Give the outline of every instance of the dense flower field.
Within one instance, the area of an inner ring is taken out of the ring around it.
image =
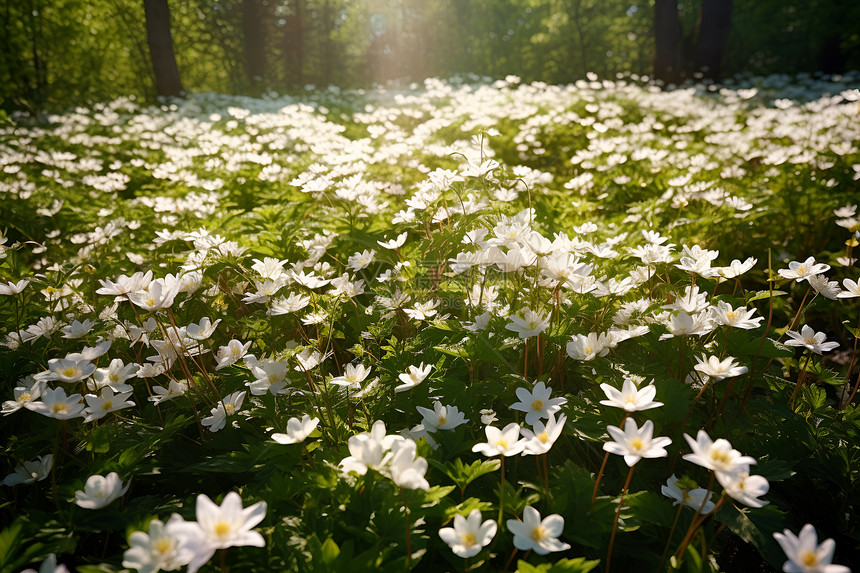
[[[2,418],[0,573],[28,567],[85,572],[130,570],[339,571],[770,571],[843,571],[860,560],[859,271],[853,256],[860,234],[857,206],[860,170],[860,75],[831,79],[769,77],[731,87],[664,90],[636,79],[583,81],[571,86],[431,80],[403,90],[309,92],[303,97],[244,98],[202,94],[154,109],[126,99],[37,120],[15,117],[0,127],[0,343]]]

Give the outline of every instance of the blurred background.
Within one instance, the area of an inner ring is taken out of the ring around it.
[[[0,94],[3,110],[51,110],[130,94],[151,101],[155,96],[207,91],[254,95],[283,93],[331,85],[350,88],[468,74],[501,78],[512,73],[529,82],[568,83],[592,72],[603,78],[626,72],[678,83],[691,78],[718,79],[741,73],[837,73],[860,68],[860,2],[854,0],[83,0],[2,0],[2,59],[0,63]]]

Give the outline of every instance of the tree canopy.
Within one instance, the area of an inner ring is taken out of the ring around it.
[[[69,106],[128,94],[146,98],[178,91],[159,89],[154,67],[163,56],[153,45],[148,10],[156,5],[170,6],[169,28],[181,83],[184,90],[258,95],[266,91],[284,92],[314,86],[362,87],[394,80],[411,81],[469,73],[499,78],[512,73],[525,79],[559,83],[572,81],[592,72],[604,77],[622,73],[653,75],[661,41],[667,41],[654,12],[665,6],[678,18],[672,48],[685,73],[661,76],[668,80],[682,80],[704,64],[703,47],[716,50],[717,74],[822,72],[837,73],[860,66],[860,4],[846,0],[681,0],[676,3],[657,0],[181,0],[5,0],[2,9],[0,80],[3,108],[38,110]],[[709,12],[715,7],[730,18],[729,26],[714,27]]]

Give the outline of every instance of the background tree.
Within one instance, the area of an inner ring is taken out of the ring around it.
[[[173,48],[170,23],[170,14],[167,0],[144,0],[147,35],[153,67],[156,91],[159,96],[177,96],[183,93],[183,89]]]
[[[430,77],[475,74],[499,79],[513,73],[526,81],[573,82],[593,72],[604,78],[624,73],[654,76],[677,83],[702,70],[713,79],[743,72],[758,74],[810,72],[839,73],[860,67],[860,2],[849,0],[185,0],[171,3],[161,0],[0,0],[0,104],[5,111],[63,108],[132,94],[150,100],[154,95],[209,91],[255,95],[304,89],[306,84],[357,87],[395,80],[411,82]]]

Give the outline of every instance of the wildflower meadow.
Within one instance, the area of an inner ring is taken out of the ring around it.
[[[568,85],[461,77],[365,91],[334,88],[255,98],[202,93],[152,106],[127,98],[39,118],[13,114],[0,123],[0,573],[26,570],[96,572],[294,571],[745,572],[848,572],[860,562],[860,268],[855,257],[860,240],[860,74],[750,77],[670,89],[636,76],[584,79]]]

